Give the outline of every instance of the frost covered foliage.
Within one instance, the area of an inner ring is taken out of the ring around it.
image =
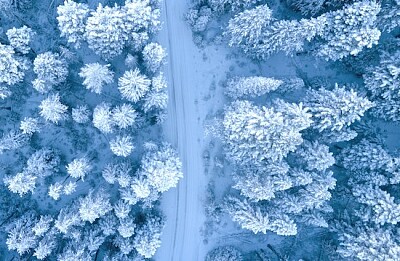
[[[138,253],[145,258],[151,258],[155,254],[157,249],[161,246],[161,232],[164,226],[165,221],[162,217],[152,216],[147,216],[145,223],[138,227],[137,232],[136,230],[136,235],[133,241],[133,245]]]
[[[373,109],[373,113],[377,116],[386,120],[396,121],[400,120],[400,79],[400,52],[395,52],[394,54],[384,53],[381,57],[379,65],[368,68],[366,73],[364,75],[364,82],[366,87],[371,93],[372,98],[377,106]]]
[[[323,39],[323,43],[318,48],[317,55],[329,60],[339,60],[349,55],[353,55],[354,56],[361,52],[365,47],[369,48],[378,43],[381,33],[377,27],[377,16],[381,9],[380,3],[368,0],[364,0],[350,5],[346,5],[342,10],[331,12],[326,14],[328,25],[321,37]]]
[[[160,73],[160,74],[152,78],[151,83],[150,91],[145,95],[144,100],[143,108],[145,112],[148,112],[152,110],[164,110],[167,108],[168,102],[168,96],[167,83],[163,73]]]
[[[90,48],[94,50],[96,54],[97,54],[108,60],[120,54],[121,53],[128,38],[128,36],[124,21],[124,15],[119,6],[109,7],[107,6],[103,7],[101,3],[100,3],[95,11],[92,12],[90,17],[87,19],[87,23],[85,29],[85,37]]]
[[[110,104],[106,103],[102,103],[98,105],[94,108],[93,115],[93,125],[102,132],[108,134],[106,133],[111,133],[114,131],[113,126],[114,128],[114,123],[112,119],[111,106]]]
[[[168,144],[164,144],[156,150],[147,152],[144,156],[141,161],[141,165],[142,173],[149,179],[149,184],[155,188],[158,192],[164,192],[168,190],[173,187],[177,186],[179,179],[183,178],[182,167],[182,163],[179,158],[176,151]]]
[[[388,1],[383,1],[382,5],[382,9],[378,17],[378,24],[380,28],[387,32],[391,32],[400,26],[400,1],[396,0],[386,0]]]
[[[118,84],[118,88],[123,98],[124,98],[132,102],[137,102],[146,95],[149,89],[151,84],[151,80],[147,78],[147,76],[140,73],[141,72],[137,69],[134,70],[126,71],[123,76],[119,78]]]
[[[110,141],[110,148],[113,153],[118,156],[126,157],[130,155],[134,148],[133,142],[132,141],[132,137],[128,136],[117,136],[116,138]]]
[[[32,82],[33,86],[38,92],[42,93],[46,93],[52,89],[53,87],[62,83],[66,80],[68,74],[68,70],[67,66],[66,61],[62,58],[56,53],[47,52],[37,55],[33,63],[33,70],[38,77]]]
[[[25,71],[29,68],[28,67],[25,60],[21,57],[16,54],[12,46],[0,44],[0,68],[1,72],[0,77],[0,83],[8,85],[14,85],[23,81],[25,75]]]
[[[76,48],[80,48],[81,43],[84,39],[85,25],[87,18],[89,15],[89,8],[87,4],[81,3],[77,3],[71,0],[66,0],[63,4],[57,7],[57,15],[58,26],[60,30],[62,37],[66,37],[68,42],[69,43],[73,44]]]
[[[89,63],[91,64],[86,64],[81,70],[79,74],[80,77],[84,78],[83,85],[89,90],[97,94],[101,94],[104,85],[112,83],[114,74],[109,68],[110,65],[104,65],[97,63]]]
[[[3,134],[1,138],[0,139],[0,154],[10,150],[14,150],[20,148],[26,144],[28,140],[29,136],[19,131],[13,131],[15,130],[8,132]]]
[[[240,98],[250,98],[263,95],[270,92],[277,90],[283,83],[283,81],[277,79],[258,76],[252,76],[248,77],[234,77],[227,81],[226,87],[225,94],[231,98],[235,99]]]
[[[361,118],[367,110],[375,105],[366,98],[357,95],[357,93],[352,89],[348,90],[344,87],[340,87],[336,84],[335,88],[332,91],[322,88],[318,90],[312,90],[308,92],[304,102],[310,109],[310,111],[313,115],[313,127],[321,132],[326,130],[333,131],[339,131],[349,126],[356,121],[360,120]]]
[[[25,26],[23,26],[19,28],[15,28],[15,27],[8,30],[7,30],[6,34],[11,46],[13,47],[15,51],[25,54],[29,53],[30,49],[30,44],[34,35],[34,34],[33,30],[24,25]]]
[[[250,7],[262,1],[258,0],[207,0],[207,4],[213,9],[211,10],[218,12],[222,12],[228,10],[232,11],[236,11],[241,9]]]
[[[226,148],[226,155],[234,162],[241,164],[254,164],[259,165],[269,161],[278,161],[285,157],[290,152],[295,150],[297,146],[303,142],[301,131],[307,128],[311,125],[311,115],[306,107],[305,109],[302,104],[291,104],[283,102],[278,103],[273,107],[258,107],[247,101],[236,101],[226,108],[223,122],[224,130],[224,140]]]
[[[314,18],[295,20],[281,20],[275,21],[272,17],[271,11],[266,5],[243,11],[230,20],[225,34],[229,37],[229,45],[242,48],[245,53],[253,57],[264,59],[277,52],[282,52],[289,56],[304,50],[305,42],[310,42],[315,39],[320,41],[315,42],[316,55],[324,58],[328,60],[339,60],[350,55],[356,55],[366,47],[370,48],[379,41],[381,32],[376,28],[377,15],[380,10],[380,4],[374,1],[365,0],[350,5],[346,5],[343,9],[326,13]]]
[[[65,119],[68,106],[65,105],[61,103],[59,94],[53,94],[49,96],[44,100],[43,100],[39,106],[40,110],[39,114],[47,121],[49,121],[56,124],[60,121]]]
[[[399,240],[398,229],[387,227],[375,227],[377,226],[368,227],[364,225],[355,223],[354,225],[346,225],[343,230],[339,230],[339,246],[337,251],[342,258],[349,258],[353,260],[375,260],[379,261],[390,260],[397,260],[400,255],[400,244]]]
[[[156,43],[149,43],[149,44],[145,46],[142,53],[143,57],[144,64],[149,72],[154,73],[156,73],[161,67],[165,62],[166,56],[166,52],[165,50],[160,44]]]
[[[236,248],[232,246],[222,246],[224,247],[219,247],[210,251],[207,255],[206,257],[206,261],[244,261],[241,251],[240,251]]]
[[[87,19],[84,36],[90,47],[97,54],[103,57],[104,59],[109,60],[120,54],[127,44],[131,43],[137,46],[141,41],[136,37],[143,38],[148,32],[153,33],[157,31],[160,25],[159,16],[160,18],[160,10],[148,0],[131,0],[126,2],[124,6],[120,6],[116,5],[113,7],[98,5],[97,9],[91,12],[91,14]]]

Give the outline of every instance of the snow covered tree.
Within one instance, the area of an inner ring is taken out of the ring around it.
[[[208,253],[206,257],[206,261],[243,261],[243,257],[241,251],[240,251],[236,248],[232,246],[222,246],[224,247],[219,247],[212,250]]]
[[[35,234],[35,235],[39,237],[44,235],[50,228],[52,221],[53,223],[53,218],[49,215],[41,215],[39,221],[38,220],[32,228],[32,230]]]
[[[79,199],[79,212],[80,218],[84,221],[88,221],[92,223],[97,219],[111,211],[112,209],[110,202],[109,195],[103,190],[99,190],[95,192],[91,190],[85,197]]]
[[[357,95],[357,93],[352,89],[348,90],[344,87],[340,87],[336,84],[335,88],[332,91],[322,88],[318,90],[313,90],[309,91],[305,99],[305,103],[310,109],[310,111],[313,115],[313,127],[321,132],[326,130],[331,131],[339,131],[343,128],[349,126],[354,122],[361,119],[361,118],[367,110],[375,105],[366,98]]]
[[[183,177],[182,168],[182,163],[179,158],[176,151],[170,145],[165,143],[158,150],[154,151],[150,151],[146,153],[143,157],[141,161],[141,168],[142,174],[146,176],[151,186],[152,186],[158,191],[162,193],[172,188],[177,186],[179,179]]]
[[[122,8],[125,14],[124,21],[127,31],[132,32],[136,32],[147,31],[151,25],[156,26],[160,23],[159,21],[160,14],[158,9],[153,10],[151,5],[151,1],[147,0],[128,0]]]
[[[0,99],[4,100],[5,99],[9,97],[9,95],[10,97],[12,93],[10,89],[6,86],[0,86]]]
[[[400,6],[400,2],[397,0],[388,0],[386,1],[382,1],[382,6],[381,11],[378,16],[378,22],[379,28],[383,28],[383,31],[390,32],[391,32],[400,26],[400,11],[399,13]]]
[[[306,169],[312,171],[312,170],[323,171],[327,169],[332,166],[335,162],[335,158],[333,157],[333,153],[329,152],[329,147],[323,144],[321,144],[317,141],[313,142],[304,142],[300,148],[296,152],[300,159],[305,163]]]
[[[272,12],[267,5],[261,5],[252,9],[246,10],[238,14],[233,18],[229,22],[227,29],[225,33],[229,38],[229,46],[236,46],[244,48],[245,52],[247,52],[247,48],[259,42],[262,38],[263,33],[272,20]]]
[[[33,66],[33,71],[37,74],[37,78],[42,84],[46,85],[45,91],[40,88],[36,89],[41,93],[45,93],[52,89],[52,87],[58,85],[62,83],[66,80],[68,73],[67,62],[56,53],[48,52],[44,53],[38,54],[33,63],[34,67]],[[36,81],[36,86],[38,83]]]
[[[68,173],[71,177],[84,180],[85,176],[91,171],[93,167],[91,165],[89,161],[86,157],[81,157],[83,158],[77,158],[75,159],[66,166],[66,168]]]
[[[373,99],[377,107],[372,110],[375,115],[386,120],[399,121],[400,119],[400,91],[398,87],[400,83],[400,61],[399,63],[400,56],[400,52],[396,52],[394,53],[385,53],[380,57],[380,61],[378,65],[367,69],[366,73],[363,75],[366,88],[371,92]]]
[[[79,205],[74,202],[66,207],[65,207],[60,210],[54,223],[55,228],[60,232],[64,234],[66,234],[70,231],[73,226],[76,226],[82,224],[82,221],[80,216],[80,212],[78,207]]]
[[[135,194],[138,199],[144,199],[150,196],[151,192],[152,192],[150,186],[149,181],[143,177],[139,177],[132,180],[131,188],[132,190]]]
[[[208,5],[216,12],[222,12],[228,10],[234,11],[249,7],[254,5],[261,1],[259,0],[208,0]]]
[[[381,9],[381,5],[377,2],[373,0],[363,0],[345,6],[343,9],[330,12],[324,15],[328,21],[328,25],[321,36],[323,43],[318,48],[317,55],[329,60],[340,60],[345,57],[351,55],[355,56],[362,51],[364,47],[371,48],[373,45],[378,43],[381,33],[376,27],[377,16]]]
[[[14,193],[18,193],[21,197],[29,192],[33,192],[35,190],[36,186],[36,181],[37,177],[25,172],[21,172],[12,177],[10,176],[6,176],[3,181],[10,191]]]
[[[59,94],[57,92],[56,94],[52,94],[42,101],[39,107],[41,110],[39,113],[45,120],[57,124],[62,120],[66,119],[66,113],[68,108],[69,107],[61,103]]]
[[[65,185],[64,186],[63,193],[66,195],[70,195],[76,191],[77,184],[75,183],[77,182],[73,182],[71,181]]]
[[[14,27],[8,30],[7,30],[6,34],[11,46],[18,52],[25,54],[29,53],[30,49],[30,44],[34,35],[34,34],[33,30],[24,25],[23,27],[17,28]]]
[[[116,138],[110,141],[110,148],[113,153],[118,156],[126,157],[130,155],[132,152],[134,148],[132,138],[131,136],[126,135],[124,136],[116,136]]]
[[[8,232],[6,243],[9,250],[16,250],[21,257],[25,253],[29,252],[33,248],[34,248],[37,243],[37,238],[32,230],[33,222],[33,218],[30,214],[26,214],[15,221],[10,225],[7,232]]]
[[[400,254],[400,246],[398,230],[396,229],[391,229],[387,227],[366,226],[361,224],[356,224],[352,226],[348,226],[345,230],[339,232],[339,246],[337,251],[343,258],[355,260],[363,260],[367,261],[372,260],[382,261],[391,260],[396,260]]]
[[[223,122],[224,128],[224,142],[226,147],[225,151],[229,159],[238,164],[245,164],[249,163],[259,165],[266,161],[278,161],[287,156],[288,153],[295,150],[297,146],[303,142],[301,131],[309,127],[311,123],[311,114],[308,113],[308,109],[303,107],[302,104],[290,104],[283,102],[277,103],[275,107],[268,108],[264,107],[260,108],[247,101],[236,101],[226,108]]]
[[[84,78],[83,85],[89,90],[97,94],[101,94],[104,85],[112,83],[114,74],[113,73],[109,68],[110,64],[104,65],[97,63],[89,63],[84,66],[81,70],[79,74],[80,77]]]
[[[156,73],[164,64],[167,56],[166,51],[160,44],[156,43],[148,43],[144,48],[142,52],[144,64],[147,70],[152,73]]]
[[[40,260],[43,260],[50,256],[50,255],[56,247],[57,245],[56,237],[55,232],[49,232],[51,233],[47,233],[38,243],[35,249],[33,256]]]
[[[80,48],[81,43],[84,39],[85,27],[86,20],[89,15],[89,8],[87,4],[83,3],[77,3],[72,0],[65,0],[63,4],[57,7],[57,15],[58,26],[62,37],[66,37],[68,42],[69,43],[73,44],[76,48]]]
[[[111,105],[107,103],[103,102],[96,106],[93,112],[93,125],[102,132],[106,134],[112,133],[114,130],[114,121],[112,120]]]
[[[88,122],[90,119],[90,112],[87,106],[86,105],[82,105],[75,108],[72,108],[72,119],[76,122],[82,124]]]
[[[122,219],[127,218],[132,208],[131,207],[127,202],[123,200],[119,200],[113,207],[115,215],[116,216],[120,219]]]
[[[50,185],[49,189],[48,194],[52,199],[57,200],[59,199],[63,191],[63,185],[61,183],[57,182],[55,183]]]
[[[126,217],[119,220],[119,224],[117,228],[119,234],[124,238],[128,238],[133,236],[135,232],[136,225],[134,219],[130,217]]]
[[[285,190],[290,188],[294,185],[291,178],[288,174],[289,170],[289,165],[285,161],[282,161],[270,164],[269,164],[264,167],[258,168],[241,168],[236,170],[234,174],[234,178],[235,184],[232,188],[238,189],[242,195],[247,197],[251,199],[252,201],[269,200],[275,197],[276,192]]]
[[[60,163],[60,158],[54,150],[46,148],[42,148],[34,153],[30,156],[27,162],[27,166],[24,168],[24,172],[31,174],[40,178],[44,178],[52,175],[58,172],[58,167]]]
[[[28,68],[26,61],[20,57],[16,55],[14,50],[11,46],[7,45],[0,44],[0,84],[14,85],[23,81],[25,74],[25,72]]]
[[[132,102],[137,102],[146,95],[149,89],[151,84],[151,80],[146,77],[145,75],[141,74],[139,70],[135,68],[135,70],[126,71],[123,76],[119,78],[118,84],[118,88],[123,98],[124,98]]]
[[[165,222],[163,218],[158,216],[148,215],[146,217],[145,223],[139,226],[136,230],[133,245],[137,252],[145,258],[149,258],[153,257],[156,251],[161,245],[161,235]]]
[[[380,145],[375,143],[372,143],[365,139],[363,139],[358,143],[343,149],[340,156],[343,166],[347,169],[353,171],[374,171],[381,171],[386,169],[390,169],[393,165],[394,161],[392,156]]]
[[[95,11],[91,11],[91,16],[87,20],[85,31],[85,37],[88,44],[91,49],[106,60],[109,60],[122,53],[122,51],[128,38],[128,31],[124,19],[125,15],[119,6],[110,7],[108,6],[103,7],[101,3],[100,3]]]
[[[112,111],[112,118],[114,122],[119,128],[124,129],[125,129],[133,125],[138,115],[132,105],[123,103],[125,104],[123,104],[115,107]]]
[[[5,151],[17,149],[27,144],[29,136],[29,135],[23,133],[19,131],[15,131],[13,130],[9,132],[4,134],[0,139],[0,154],[4,153]]]
[[[233,221],[239,223],[242,228],[250,230],[256,234],[260,232],[264,234],[270,229],[270,225],[271,221],[267,213],[263,213],[259,207],[251,205],[246,199],[241,200],[233,197],[229,197],[226,202],[225,207],[227,211],[232,218]]]
[[[165,77],[162,72],[158,74],[158,75],[152,78],[151,83],[151,88],[149,92],[145,95],[143,107],[145,112],[147,112],[153,109],[158,109],[163,110],[167,108],[168,100],[167,81],[166,83]]]
[[[233,99],[244,98],[248,97],[253,98],[257,96],[261,96],[267,93],[277,90],[283,83],[283,81],[272,78],[263,77],[259,76],[252,76],[248,77],[234,77],[228,80],[226,87],[225,94]]]
[[[21,130],[23,134],[31,135],[35,133],[36,132],[40,132],[40,128],[38,119],[36,118],[29,117],[25,117],[23,121],[21,121],[20,126],[20,130]]]
[[[104,235],[107,236],[114,235],[116,232],[117,223],[118,221],[116,217],[110,212],[101,218],[99,221],[100,228],[102,229]]]

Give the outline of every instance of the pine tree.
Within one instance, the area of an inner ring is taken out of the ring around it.
[[[319,171],[323,171],[327,169],[332,166],[335,162],[335,158],[333,157],[333,153],[329,152],[329,147],[316,141],[312,142],[304,142],[300,148],[296,152],[296,153],[306,165],[306,169],[310,171],[315,170]]]
[[[83,158],[77,158],[75,159],[66,166],[67,171],[68,173],[71,177],[84,180],[85,176],[87,176],[92,169],[93,168],[90,163],[88,159],[85,157],[81,157]]]
[[[250,77],[234,77],[227,81],[226,87],[225,94],[233,99],[244,98],[253,98],[257,96],[261,96],[267,93],[277,90],[283,83],[283,81],[272,78],[263,77],[259,76],[252,76]]]
[[[124,238],[129,238],[133,236],[134,235],[136,226],[133,218],[129,217],[127,217],[125,218],[119,219],[119,225],[117,228],[118,231],[120,235]]]
[[[102,230],[104,235],[107,236],[114,235],[116,232],[117,223],[118,221],[116,217],[110,212],[104,216],[100,218],[99,223],[100,227]]]
[[[128,32],[138,32],[145,31],[149,30],[150,26],[157,26],[160,22],[159,23],[160,14],[158,9],[153,10],[152,6],[150,5],[151,1],[147,0],[128,0],[122,8],[125,14],[124,18],[124,22]]]
[[[309,91],[305,99],[305,103],[310,109],[310,111],[313,115],[314,125],[313,127],[321,132],[325,130],[332,131],[339,131],[355,122],[361,118],[367,110],[375,105],[366,98],[357,95],[357,93],[352,89],[348,90],[344,87],[340,87],[336,84],[335,88],[331,91],[322,88],[318,90],[313,90]]]
[[[109,199],[109,195],[105,191],[101,190],[95,192],[91,190],[88,195],[84,197],[79,199],[79,212],[80,218],[84,221],[88,221],[92,223],[97,219],[106,214],[112,209]]]
[[[68,108],[69,107],[61,103],[59,94],[57,93],[55,94],[49,95],[46,99],[42,100],[41,105],[40,103],[39,107],[41,110],[39,113],[45,120],[57,124],[61,121],[65,119],[66,119],[66,113]]]
[[[32,232],[33,231],[35,235],[39,237],[44,235],[45,233],[49,231],[52,221],[53,223],[53,218],[49,215],[41,215],[39,221],[38,220],[32,228]]]
[[[36,132],[40,132],[39,120],[36,118],[29,117],[25,117],[23,121],[21,121],[20,126],[20,130],[21,130],[23,134],[32,135]]]
[[[68,73],[67,62],[56,53],[48,52],[44,53],[38,54],[33,63],[34,66],[33,69],[37,76],[37,80],[42,84],[48,86],[44,90],[40,87],[35,86],[39,92],[44,93],[48,92],[54,86],[58,85],[62,83],[66,80]],[[36,86],[38,83],[36,81]]]
[[[74,203],[63,208],[59,211],[57,218],[54,223],[55,228],[60,232],[64,234],[66,234],[70,231],[73,226],[81,225],[82,224],[82,220],[80,216],[80,212],[78,204]]]
[[[85,31],[85,35],[84,35],[89,46],[97,55],[99,55],[106,60],[110,60],[121,53],[128,38],[128,31],[124,22],[124,13],[119,6],[109,7],[107,6],[103,7],[101,3],[100,3],[95,11],[91,11],[91,16],[87,20]]]
[[[138,113],[135,110],[132,105],[123,103],[125,104],[123,104],[115,107],[112,111],[112,117],[114,122],[119,128],[124,129],[125,129],[131,126],[135,123],[136,118],[138,117]]]
[[[126,157],[130,155],[134,149],[135,148],[132,141],[132,137],[128,135],[120,136],[119,134],[116,138],[110,141],[110,148],[113,153],[118,156]]]
[[[246,8],[254,5],[261,1],[257,0],[208,0],[208,5],[216,12],[222,12],[227,10],[234,11]]]
[[[14,50],[11,46],[7,45],[0,44],[0,84],[14,85],[23,81],[25,75],[25,71],[28,69],[28,65],[25,60],[20,57],[16,55]]]
[[[4,183],[12,193],[18,193],[21,197],[29,192],[33,192],[35,190],[36,186],[36,181],[37,177],[25,172],[21,172],[12,177],[8,176],[7,175],[4,179]]]
[[[161,245],[161,238],[160,240],[161,235],[165,222],[162,217],[156,216],[147,215],[146,218],[145,223],[137,228],[133,243],[134,247],[139,254],[145,258],[149,258],[153,257],[156,251]]]
[[[76,122],[82,124],[88,122],[90,119],[90,112],[87,106],[86,105],[82,105],[75,108],[72,108],[72,119]]]
[[[150,88],[151,82],[145,75],[142,75],[138,69],[126,71],[123,76],[119,78],[118,84],[118,88],[123,98],[124,98],[132,102],[138,102],[142,98],[143,98]]]
[[[7,230],[8,233],[6,243],[9,250],[16,250],[21,257],[25,253],[29,252],[31,248],[34,248],[37,243],[37,238],[33,232],[32,233],[33,217],[28,214],[19,218],[10,225]]]
[[[43,260],[50,256],[50,255],[56,247],[57,245],[56,239],[55,232],[51,232],[51,233],[46,234],[38,243],[33,254],[37,259],[42,260]]]
[[[377,14],[380,12],[381,8],[380,4],[373,0],[363,0],[346,6],[340,10],[330,12],[324,15],[328,21],[328,25],[321,36],[323,43],[318,48],[317,55],[329,60],[340,60],[345,57],[351,55],[355,56],[362,51],[364,47],[371,48],[373,45],[378,43],[381,33],[376,27]]]
[[[167,83],[163,73],[159,73],[158,75],[152,78],[151,83],[151,88],[144,98],[144,102],[143,107],[145,112],[147,112],[153,109],[157,109],[162,110],[166,109],[168,104],[168,98]]]
[[[226,210],[232,218],[233,221],[238,223],[242,228],[251,230],[252,232],[256,234],[260,232],[264,234],[270,229],[271,223],[270,219],[267,213],[263,213],[259,207],[251,205],[246,199],[241,200],[233,197],[229,197],[226,202],[225,206]]]
[[[123,200],[119,200],[114,206],[113,208],[114,210],[115,216],[121,219],[127,218],[132,208],[131,207],[127,202]]]
[[[0,139],[0,154],[3,154],[5,151],[17,149],[27,144],[29,136],[29,135],[23,133],[19,131],[13,131],[13,130],[9,132],[4,134]]]
[[[54,174],[59,171],[58,167],[60,163],[60,158],[54,150],[46,148],[42,148],[34,153],[30,156],[27,162],[27,166],[24,168],[24,172],[31,174],[40,178],[45,178]]]
[[[340,231],[338,241],[339,239],[339,245],[337,252],[344,258],[349,258],[353,260],[366,260],[364,261],[373,260],[381,261],[392,260],[396,260],[400,254],[400,246],[398,230],[386,227],[366,226],[361,224],[357,224],[353,226],[348,226],[346,230]]]
[[[89,90],[97,94],[101,94],[104,85],[106,84],[110,84],[113,82],[113,78],[114,74],[113,73],[109,68],[110,64],[104,65],[97,63],[90,63],[82,67],[80,72],[79,75],[80,77],[84,78],[83,85]]]
[[[50,185],[49,189],[48,194],[51,198],[55,200],[59,200],[61,195],[63,191],[63,185],[61,183],[57,182],[55,183]]]
[[[279,161],[281,162],[273,163],[261,168],[241,168],[236,170],[234,174],[234,178],[235,184],[233,188],[240,190],[241,195],[245,196],[252,200],[256,202],[262,200],[269,200],[275,197],[276,192],[285,190],[291,188],[293,185],[292,181],[288,173],[289,169],[289,165],[284,161]]]
[[[85,25],[87,18],[89,15],[89,8],[87,4],[81,3],[77,3],[71,0],[65,0],[63,4],[57,7],[57,15],[58,26],[62,37],[66,37],[68,42],[72,44],[76,47],[74,48],[80,48],[81,43],[84,39]]]
[[[182,167],[182,163],[179,158],[176,151],[168,144],[164,144],[156,151],[150,151],[146,153],[143,157],[141,161],[141,168],[142,174],[148,178],[149,184],[155,188],[159,192],[164,192],[172,188],[177,186],[179,179],[183,178]]]
[[[114,130],[114,121],[112,120],[111,105],[107,103],[103,102],[96,106],[93,112],[93,125],[102,132],[106,134],[112,133]]]
[[[224,247],[219,247],[212,250],[208,253],[206,257],[206,261],[242,261],[244,260],[241,252],[236,248],[232,246],[222,246]]]
[[[144,48],[142,52],[144,64],[147,70],[152,73],[156,73],[165,63],[166,57],[167,56],[166,51],[160,44],[156,43],[148,43]]]
[[[7,30],[6,34],[11,46],[15,49],[14,50],[23,54],[28,54],[30,50],[30,44],[34,35],[34,33],[32,29],[24,25],[23,27],[17,28],[14,27],[8,30]]]
[[[290,104],[281,102],[270,108],[264,107],[260,108],[247,101],[236,101],[226,108],[223,122],[224,128],[224,141],[228,158],[237,164],[252,164],[259,165],[266,161],[278,161],[287,156],[288,153],[295,150],[303,141],[300,131],[309,127],[311,123],[311,114],[309,114],[307,108],[303,108],[302,104]]]

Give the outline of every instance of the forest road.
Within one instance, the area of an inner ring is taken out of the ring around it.
[[[158,250],[155,257],[157,261],[191,261],[204,260],[203,245],[200,230],[204,222],[204,213],[201,198],[204,193],[206,182],[202,160],[202,142],[203,138],[202,123],[198,110],[198,103],[203,74],[199,75],[198,71],[202,64],[202,54],[192,41],[192,34],[183,17],[188,8],[186,0],[164,0],[164,5],[162,9],[162,15],[163,29],[160,33],[159,41],[168,51],[168,62],[166,66],[166,74],[169,85],[169,96],[168,115],[163,127],[166,140],[176,146],[183,163],[184,178],[179,182],[178,187],[164,193],[161,206],[167,218],[166,226],[162,236],[162,245]]]

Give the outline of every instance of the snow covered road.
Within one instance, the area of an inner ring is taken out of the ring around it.
[[[183,163],[184,177],[180,182],[177,189],[171,190],[163,195],[162,207],[167,217],[167,224],[163,235],[161,248],[157,252],[156,259],[161,261],[196,260],[201,260],[205,257],[200,257],[202,243],[200,229],[204,221],[203,207],[200,196],[204,194],[206,182],[203,170],[201,155],[202,151],[202,125],[200,119],[198,119],[197,104],[200,95],[198,82],[201,82],[195,70],[195,61],[202,61],[200,52],[193,43],[191,33],[182,17],[187,8],[185,1],[166,0],[164,3],[163,14],[164,29],[160,37],[161,43],[167,48],[169,57],[167,68],[168,73],[170,101],[168,111],[168,119],[164,126],[164,132],[167,139],[177,147]]]

